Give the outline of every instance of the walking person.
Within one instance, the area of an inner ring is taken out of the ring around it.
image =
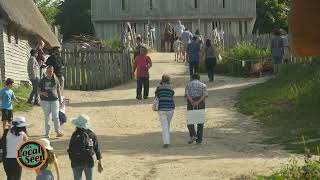
[[[281,32],[279,29],[275,29],[274,31],[273,29],[273,36],[271,40],[271,47],[272,59],[274,66],[274,74],[279,74],[281,71],[281,66],[283,62],[284,50],[284,41],[282,37],[281,36]]]
[[[182,34],[185,30],[185,26],[183,25],[182,24],[180,20],[178,20],[178,22],[174,29],[176,37],[180,38]]]
[[[74,180],[81,180],[83,171],[84,171],[87,180],[93,180],[93,172],[94,162],[93,155],[96,154],[96,158],[98,161],[98,171],[100,174],[103,170],[102,157],[100,152],[98,140],[96,134],[91,130],[90,119],[87,115],[82,114],[72,120],[72,123],[76,128],[75,132],[72,135],[69,144],[68,152],[71,163],[72,171],[73,169]]]
[[[171,45],[173,39],[172,38],[172,28],[170,24],[168,22],[165,27],[164,34],[165,50],[165,52],[171,52],[171,47],[172,43]]]
[[[202,144],[203,132],[204,125],[205,117],[204,119],[205,100],[208,96],[207,88],[205,84],[200,81],[200,75],[196,73],[191,76],[191,80],[187,85],[185,89],[185,96],[187,100],[188,125],[187,126],[189,131],[190,139],[187,143],[192,144],[195,140],[197,144]],[[197,132],[195,129],[195,123],[197,126]]]
[[[1,103],[2,111],[2,118],[3,130],[9,127],[10,128],[12,120],[13,120],[13,106],[12,101],[15,100],[18,104],[18,101],[12,89],[14,84],[14,80],[10,78],[8,78],[5,83],[5,87],[0,91],[0,95],[2,104]]]
[[[181,35],[180,39],[182,42],[182,54],[183,60],[185,63],[187,56],[186,52],[187,48],[187,47],[191,42],[193,36],[191,32],[190,32],[187,27],[184,32]]]
[[[194,75],[193,74],[198,72],[199,63],[200,59],[200,45],[197,41],[197,36],[195,36],[194,35],[193,40],[187,47],[187,53],[189,62],[189,66],[190,76]]]
[[[65,67],[64,64],[64,62],[61,56],[60,55],[60,47],[53,47],[51,55],[47,60],[46,63],[47,66],[53,66],[54,70],[54,73],[58,79],[60,84],[61,92],[63,91],[64,87],[64,82],[65,80],[63,72]]]
[[[182,43],[178,37],[176,37],[176,39],[174,43],[173,42],[173,47],[175,54],[175,61],[179,62],[179,61],[181,58],[181,49]]]
[[[214,68],[217,62],[216,57],[217,56],[216,49],[212,44],[210,39],[207,39],[205,45],[203,49],[204,52],[203,53],[205,56],[205,62],[208,75],[209,81],[209,82],[213,82],[214,80]]]
[[[7,178],[7,180],[21,180],[22,168],[19,164],[16,159],[16,154],[18,146],[23,142],[28,140],[26,128],[30,125],[26,123],[26,121],[25,117],[20,116],[16,116],[12,123],[13,126],[9,129],[6,129],[4,133],[6,148],[5,148],[3,165]]]
[[[170,144],[170,125],[172,117],[173,117],[175,106],[173,97],[175,93],[173,89],[170,85],[170,77],[167,75],[163,75],[159,86],[156,88],[155,95],[158,99],[159,103],[158,112],[162,128],[163,148],[167,148]]]
[[[30,58],[29,58],[27,67],[29,79],[31,81],[32,85],[32,91],[27,102],[34,105],[40,106],[39,101],[39,97],[37,92],[37,88],[40,80],[40,68],[39,64],[37,60],[38,53],[36,50],[32,49],[30,52]]]
[[[141,100],[142,98],[142,87],[144,88],[143,91],[143,97],[144,99],[148,99],[149,93],[149,70],[152,66],[152,62],[150,57],[148,55],[147,57],[148,49],[146,45],[141,45],[140,52],[140,54],[135,58],[133,68],[133,72],[134,74],[136,70],[137,86],[136,95],[136,99]]]
[[[45,118],[45,136],[46,138],[50,138],[50,116],[52,113],[52,116],[57,137],[61,137],[64,135],[63,134],[60,129],[59,114],[59,107],[62,101],[61,100],[60,84],[58,79],[53,72],[54,72],[54,70],[53,66],[49,65],[47,68],[46,72],[46,76],[41,79],[39,85],[38,89],[38,93],[40,96],[42,108],[44,112]]]
[[[55,154],[52,150],[53,150],[53,148],[50,144],[50,142],[48,139],[44,138],[40,139],[40,140],[45,147],[48,155],[48,158],[47,158],[45,163],[41,168],[36,170],[37,175],[36,180],[54,180],[54,176],[52,172],[53,166],[54,166],[57,176],[57,180],[60,180],[60,172],[56,155]]]
[[[39,80],[40,79],[42,78],[44,74],[45,62],[46,61],[45,54],[43,50],[43,49],[45,45],[45,43],[41,40],[40,40],[35,50],[37,53],[37,54],[36,58],[38,63],[40,67],[40,76]]]

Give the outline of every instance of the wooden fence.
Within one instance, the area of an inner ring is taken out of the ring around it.
[[[246,42],[256,46],[256,47],[263,48],[270,48],[271,40],[271,35],[269,34],[264,34],[260,35],[252,34],[235,36],[231,34],[229,34],[224,36],[224,47],[228,49],[231,48],[235,47],[239,42]]]
[[[63,49],[62,53],[62,57],[65,63],[65,86],[67,89],[82,90],[100,90],[105,89],[128,82],[132,78],[131,57],[129,52],[121,51],[96,50],[95,49],[83,50],[77,50],[77,48],[73,49]]]

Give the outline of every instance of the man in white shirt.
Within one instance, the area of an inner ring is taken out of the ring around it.
[[[174,30],[176,33],[176,37],[180,38],[182,34],[185,30],[185,26],[181,24],[181,22],[182,21],[178,20],[178,24],[176,25]]]

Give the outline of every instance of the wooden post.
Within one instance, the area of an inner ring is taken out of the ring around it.
[[[66,79],[67,83],[66,81],[67,88],[71,88],[71,78],[72,80],[71,75],[71,71],[72,65],[70,59],[71,54],[69,50],[67,49],[65,49],[65,54],[66,52],[65,57],[66,57],[65,62],[67,65],[67,69],[66,67],[67,73],[66,71],[67,77]]]
[[[96,74],[95,70],[96,56],[96,52],[93,51],[93,55],[91,61],[91,74],[92,72],[91,81],[92,81],[91,84],[91,88],[92,90],[96,90]]]
[[[75,88],[78,90],[80,90],[80,63],[79,65],[80,61],[80,53],[77,48],[76,46],[74,49],[75,56],[74,56],[76,71],[75,69],[76,73],[75,75],[76,75],[75,79],[76,77]]]
[[[87,88],[86,73],[85,66],[85,62],[86,64],[85,60],[87,57],[87,53],[83,52],[81,54],[81,90],[86,90]]]
[[[94,54],[91,50],[89,53],[89,56],[86,62],[86,68],[87,78],[88,86],[88,90],[92,90],[92,64],[91,66],[92,62],[92,61]]]

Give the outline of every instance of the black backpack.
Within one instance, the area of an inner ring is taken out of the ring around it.
[[[77,160],[84,161],[93,156],[94,155],[93,144],[93,140],[91,139],[86,131],[87,130],[79,129],[72,134],[69,145],[68,152],[70,160]]]
[[[0,163],[2,163],[5,158],[6,154],[6,140],[7,134],[9,130],[10,129],[5,129],[5,132],[4,130],[3,135],[0,140]]]

